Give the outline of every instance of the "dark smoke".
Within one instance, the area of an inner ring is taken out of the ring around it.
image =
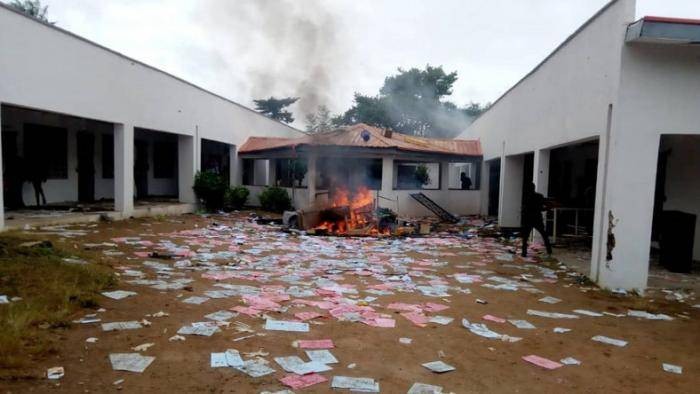
[[[336,17],[324,5],[323,1],[309,0],[204,0],[201,10],[205,30],[217,43],[217,50],[230,66],[231,72],[238,72],[234,89],[246,91],[251,100],[258,98],[292,96],[301,97],[294,110],[297,120],[303,119],[305,114],[314,112],[318,106],[331,102],[331,85],[334,78],[340,78],[344,43],[340,36],[342,30]],[[241,64],[249,65],[241,71]]]

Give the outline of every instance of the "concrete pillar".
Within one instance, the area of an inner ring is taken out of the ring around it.
[[[2,105],[0,103],[0,185],[4,184],[3,176],[2,153],[2,137],[1,139],[2,133],[2,116],[1,109]],[[1,231],[4,227],[4,193],[0,190],[0,229]]]
[[[444,196],[446,197],[449,189],[449,162],[440,162],[440,190],[444,192]]]
[[[531,181],[535,184],[536,192],[548,197],[549,166],[550,160],[550,149],[543,149],[534,151],[533,179]]]
[[[267,165],[268,165],[267,176],[267,182],[266,184],[270,186],[277,186],[277,182],[276,181],[277,178],[276,173],[276,164],[277,160],[275,159],[269,159]]]
[[[231,186],[237,186],[241,184],[241,172],[242,168],[239,162],[237,155],[237,149],[236,145],[229,145],[229,181]]]
[[[480,207],[479,211],[481,215],[488,215],[489,204],[490,178],[490,170],[492,162],[488,161],[484,161],[481,167],[480,190]]]
[[[194,191],[192,188],[195,175],[199,168],[200,160],[198,153],[198,149],[195,137],[186,135],[178,135],[178,191],[179,201],[185,203],[196,203],[197,201]]]
[[[657,160],[660,141],[659,135],[651,131],[646,133],[642,125],[631,127],[619,123],[604,143],[600,147],[607,159],[599,162],[599,178],[597,188],[601,189],[601,193],[597,195],[595,212],[596,216],[593,241],[592,276],[601,287],[611,289],[620,288],[642,292],[647,284],[649,264]]]
[[[114,183],[115,210],[121,213],[124,217],[128,217],[132,215],[134,207],[134,127],[130,124],[114,124]]]
[[[316,190],[317,168],[317,154],[312,152],[308,155],[307,172],[307,180],[308,202],[308,206],[314,206],[316,199]]]
[[[383,196],[388,197],[392,194],[393,190],[394,168],[394,158],[386,156],[382,158],[382,170],[381,193]]]
[[[503,155],[501,163],[501,179],[499,211],[499,223],[501,227],[521,227],[521,210],[524,169],[524,155],[507,156]]]

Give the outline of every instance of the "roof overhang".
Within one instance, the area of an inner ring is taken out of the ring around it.
[[[297,145],[293,147],[284,147],[246,152],[240,152],[238,156],[243,159],[272,159],[303,158],[307,157],[312,153],[317,156],[334,157],[341,159],[346,158],[380,158],[386,156],[391,156],[401,160],[412,160],[423,161],[430,160],[454,162],[481,160],[483,155],[451,154],[435,152],[430,152],[412,151],[394,148],[370,148],[326,145],[322,146]]]
[[[629,25],[627,29],[626,38],[626,42],[631,43],[648,43],[686,45],[695,45],[700,44],[700,20],[646,16],[641,19]]]

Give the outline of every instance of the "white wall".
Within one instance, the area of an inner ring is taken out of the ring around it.
[[[592,269],[602,286],[611,287],[644,288],[647,279],[656,169],[661,134],[700,134],[700,48],[693,46],[646,44],[633,44],[624,47],[622,53],[622,73],[618,101],[613,113],[605,173],[605,194],[599,212],[605,219],[610,212],[615,218],[613,232],[616,242],[612,260],[607,260],[605,255],[607,236],[597,241],[603,245],[596,252]],[[601,234],[608,234],[609,220],[601,220]]]
[[[271,120],[235,103],[214,95],[167,74],[60,30],[43,24],[0,6],[0,102],[115,123],[126,123],[143,128],[196,136],[239,146],[251,135],[279,136],[295,136],[299,133],[289,126]]]

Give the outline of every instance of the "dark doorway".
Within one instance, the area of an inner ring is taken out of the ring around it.
[[[202,171],[210,171],[221,175],[228,184],[230,180],[230,146],[227,144],[215,141],[205,139],[201,139],[201,158],[200,162]]]
[[[25,164],[22,157],[18,154],[17,145],[18,133],[14,131],[2,131],[2,152],[4,191],[4,203],[7,209],[12,209],[23,208],[25,205],[23,199],[23,185],[26,179],[25,168]]]
[[[134,178],[136,190],[136,198],[144,198],[148,196],[148,177],[149,165],[148,142],[144,140],[135,140]]]
[[[78,202],[94,202],[95,186],[94,148],[95,144],[94,134],[89,132],[79,132],[77,135],[77,151],[78,193]]]
[[[489,180],[488,203],[488,216],[497,216],[499,211],[500,178],[500,159],[497,159],[489,162]]]

